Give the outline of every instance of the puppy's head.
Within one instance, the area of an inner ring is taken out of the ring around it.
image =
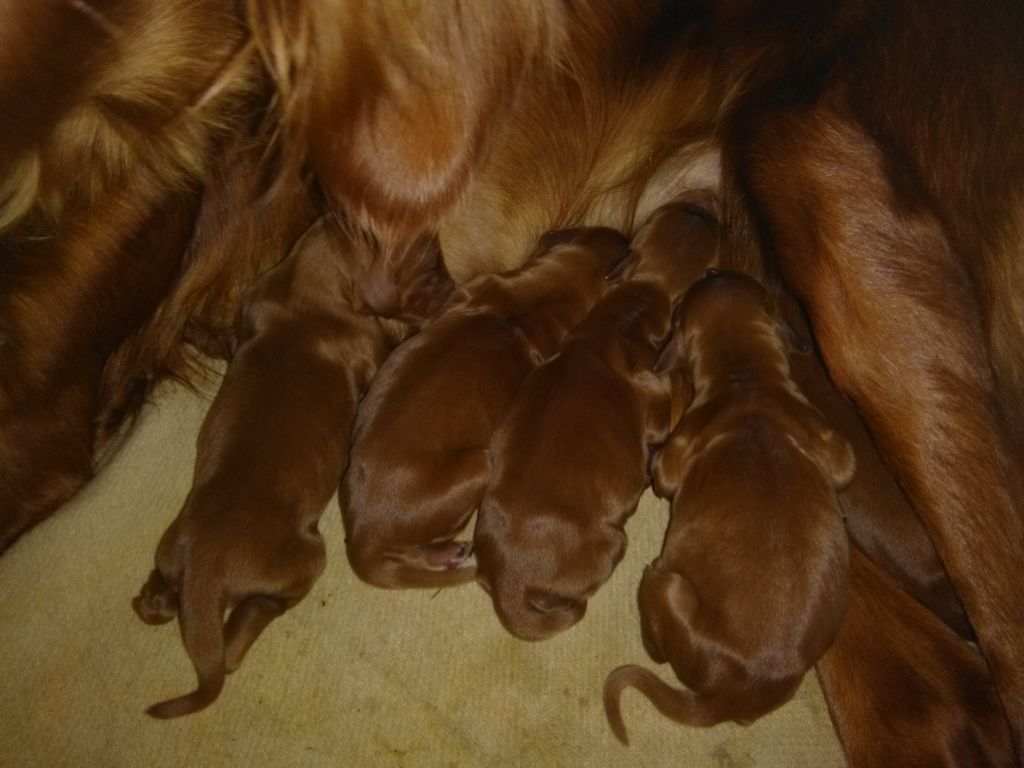
[[[689,193],[657,209],[635,233],[631,243],[634,259],[628,274],[629,279],[650,281],[662,286],[673,301],[678,300],[715,260],[722,237],[722,226],[717,217],[715,199],[710,192],[701,190]]]
[[[573,337],[584,338],[592,348],[618,350],[613,353],[616,359],[623,359],[629,374],[652,370],[657,353],[669,329],[671,310],[667,296],[661,289],[646,282],[625,281],[618,285],[592,309],[590,313],[573,333]]]
[[[490,595],[497,615],[505,628],[519,639],[535,641],[548,638],[571,627],[585,615],[588,600],[609,577],[625,552],[625,534],[619,531],[609,534],[605,528],[593,534],[582,531],[576,526],[546,520],[538,525],[531,525],[529,535],[503,542],[501,547],[486,536],[476,540],[477,580]]]
[[[359,311],[414,324],[421,324],[436,313],[454,288],[454,283],[446,268],[438,239],[433,233],[426,233],[409,240],[392,245],[380,246],[372,249],[373,257],[366,261],[356,279],[355,292]]]
[[[772,313],[768,293],[760,283],[745,274],[717,270],[712,268],[688,290],[673,314],[673,334],[656,363],[656,372],[663,373],[688,368],[694,381],[699,374],[691,369],[695,360],[702,360],[714,366],[713,360],[720,357],[741,359],[744,355],[777,354],[775,343],[781,329]],[[753,357],[746,362],[757,362]]]
[[[540,238],[527,266],[536,269],[552,269],[565,272],[566,276],[591,281],[615,282],[628,267],[630,256],[628,239],[619,231],[604,227],[578,227],[569,229],[550,231]]]
[[[746,325],[753,320],[771,315],[768,294],[761,284],[748,275],[711,268],[688,290],[680,307],[678,319],[684,327],[713,327],[726,329]]]

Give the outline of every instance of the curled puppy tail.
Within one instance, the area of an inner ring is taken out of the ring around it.
[[[632,676],[638,672],[644,672],[641,668],[633,665],[619,666],[610,673],[606,679],[603,690],[603,702],[606,718],[613,733],[622,744],[629,746],[628,733],[621,712],[621,693],[627,687],[633,685]]]
[[[628,687],[633,687],[643,693],[662,714],[679,723],[700,727],[707,727],[729,719],[728,715],[719,711],[713,700],[704,698],[670,686],[655,674],[644,668],[636,665],[625,665],[617,668],[611,672],[605,682],[603,693],[603,702],[607,720],[615,736],[625,745],[629,744],[628,738],[620,707],[621,692]]]
[[[201,710],[214,701],[222,690],[226,676],[223,621],[224,605],[220,591],[212,588],[216,583],[216,579],[197,576],[196,569],[186,570],[179,606],[179,618],[184,645],[195,668],[199,683],[198,688],[189,694],[155,704],[147,709],[147,714],[160,719],[174,718]]]

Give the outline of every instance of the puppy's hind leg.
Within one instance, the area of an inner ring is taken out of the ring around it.
[[[171,620],[178,614],[178,596],[176,590],[167,582],[160,570],[154,569],[138,596],[134,597],[132,601],[132,607],[142,621],[151,625],[164,624]]]
[[[243,600],[231,613],[225,627],[225,670],[230,673],[237,669],[251,646],[272,621],[282,615],[289,607],[282,599],[261,595],[254,595]]]

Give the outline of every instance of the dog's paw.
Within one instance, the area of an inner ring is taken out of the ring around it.
[[[465,541],[453,541],[452,544],[455,548],[451,556],[445,562],[445,569],[452,570],[467,565],[470,560],[473,556],[472,543]]]
[[[143,622],[154,625],[167,623],[177,615],[178,609],[178,599],[177,592],[168,584],[159,571],[154,570],[138,596],[132,599],[132,606],[135,612]]]

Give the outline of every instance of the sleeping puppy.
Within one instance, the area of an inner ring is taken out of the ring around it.
[[[454,540],[481,501],[489,469],[487,449],[494,432],[529,372],[555,352],[561,339],[609,289],[612,277],[626,265],[627,240],[613,229],[574,229],[545,235],[534,257],[521,269],[504,276],[483,276],[457,290],[439,317],[390,356],[375,379],[359,412],[354,432],[351,464],[342,484],[340,496],[349,560],[358,577],[381,587],[441,587],[474,579],[469,542]]]
[[[529,376],[511,412],[491,443],[492,475],[473,536],[479,582],[490,595],[504,627],[521,639],[541,640],[571,626],[583,617],[588,599],[609,577],[626,550],[625,522],[634,511],[648,480],[649,449],[662,442],[693,394],[687,381],[656,375],[651,370],[670,323],[670,307],[705,270],[716,254],[720,233],[707,193],[692,193],[655,211],[631,239],[630,281],[615,288],[567,338],[560,353]]]
[[[661,554],[645,571],[638,594],[645,647],[656,662],[667,661],[691,693],[674,689],[640,666],[623,666],[612,672],[604,685],[604,704],[611,727],[620,740],[627,741],[618,703],[623,687],[638,687],[663,714],[682,723],[703,727],[727,720],[750,722],[786,702],[836,636],[849,600],[848,543],[835,491],[850,481],[856,464],[850,445],[829,427],[791,381],[784,335],[769,310],[766,291],[749,277],[712,271],[689,291],[682,307],[681,328],[659,360],[659,371],[683,363],[694,383],[695,397],[683,420],[651,466],[655,491],[672,500],[672,517]]]
[[[664,440],[670,428],[671,395],[668,379],[651,371],[670,323],[670,304],[665,292],[650,282],[626,282],[616,287],[566,339],[560,353],[529,376],[509,415],[489,447],[493,472],[479,512],[474,538],[478,581],[491,596],[496,612],[507,630],[521,639],[541,640],[569,627],[582,618],[588,599],[608,578],[626,551],[625,525],[647,484],[649,450]]]
[[[132,606],[145,623],[164,623],[179,614],[183,641],[198,674],[199,686],[193,693],[151,706],[148,713],[159,718],[177,717],[206,707],[219,695],[227,673],[237,668],[248,649],[267,625],[304,597],[325,567],[325,549],[317,524],[347,464],[347,442],[359,398],[387,351],[379,321],[353,312],[345,297],[352,294],[345,262],[356,258],[323,218],[297,244],[288,258],[256,284],[245,300],[240,315],[239,344],[200,433],[194,483],[182,511],[164,535],[156,551],[156,568]]]

